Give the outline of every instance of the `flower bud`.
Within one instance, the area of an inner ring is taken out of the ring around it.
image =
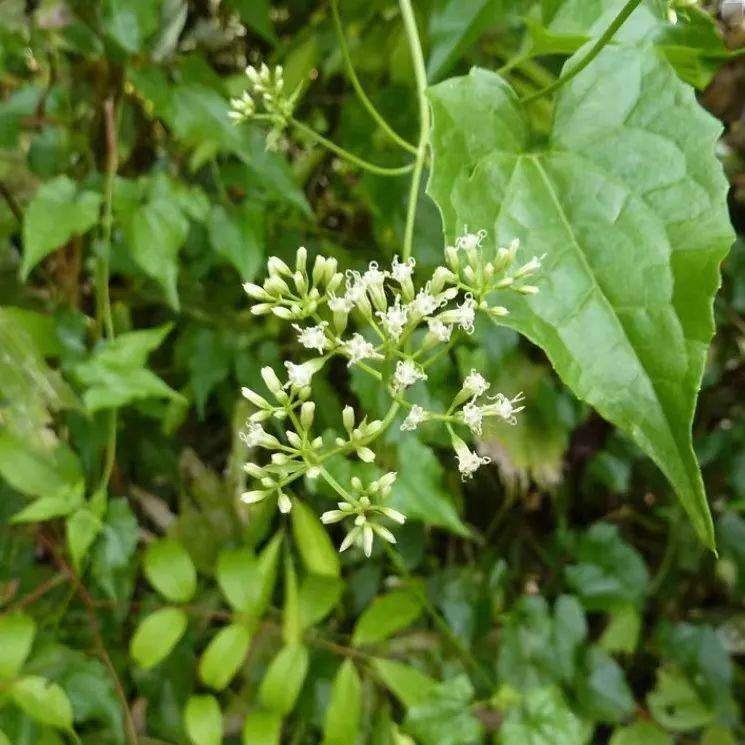
[[[291,293],[289,287],[283,279],[276,275],[267,278],[264,283],[264,290],[271,296],[277,298]]]
[[[270,276],[274,276],[278,274],[283,274],[287,276],[291,276],[292,272],[287,264],[279,258],[275,256],[272,256],[268,259],[267,266]]]
[[[301,437],[295,432],[291,430],[287,430],[285,434],[287,439],[291,446],[297,449],[301,449],[303,444]]]
[[[283,391],[281,382],[272,367],[266,366],[261,368],[260,373],[267,387],[274,396],[279,396]]]
[[[296,272],[306,273],[307,255],[307,249],[303,246],[298,248],[296,255]]]
[[[270,404],[261,396],[248,387],[242,387],[241,392],[244,398],[245,398],[258,407],[264,409],[270,408]]]
[[[291,309],[283,306],[276,306],[272,308],[272,314],[279,318],[283,320],[292,320],[296,315]]]
[[[262,304],[257,304],[251,307],[251,313],[254,315],[263,315],[271,312],[273,305],[269,303],[260,303]]]
[[[263,468],[252,462],[248,462],[244,464],[243,469],[247,474],[256,479],[260,479],[266,476],[266,472]]]
[[[314,285],[319,285],[325,278],[326,260],[322,255],[318,255],[315,260],[312,272],[312,281]]]
[[[243,288],[247,295],[248,295],[254,299],[261,300],[271,300],[272,296],[259,285],[249,282],[243,283]]]
[[[242,493],[240,498],[243,503],[249,504],[253,504],[257,503],[261,501],[267,496],[267,492],[260,490],[254,490],[248,491]]]
[[[315,403],[308,401],[302,404],[300,416],[300,422],[303,428],[307,431],[311,427],[314,419],[315,407]]]
[[[446,262],[453,271],[457,273],[460,267],[460,263],[458,254],[458,250],[452,246],[448,246],[445,250],[445,254]]]
[[[298,294],[302,296],[306,294],[308,288],[307,281],[304,275],[301,271],[296,271],[293,275],[293,280],[298,292]]]
[[[372,463],[375,459],[375,453],[370,448],[366,447],[356,448],[356,454],[362,461],[366,463]]]
[[[354,427],[355,421],[355,416],[353,408],[348,405],[344,407],[342,414],[342,418],[344,426],[348,433],[351,433]]]
[[[279,511],[283,514],[287,514],[291,511],[292,507],[292,502],[290,498],[283,492],[279,492],[278,497],[278,505]]]

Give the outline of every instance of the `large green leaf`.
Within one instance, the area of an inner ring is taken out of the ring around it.
[[[703,485],[691,442],[690,430],[707,348],[713,332],[712,299],[720,283],[719,266],[733,239],[725,205],[726,184],[713,152],[721,128],[697,104],[693,94],[656,50],[647,47],[607,48],[559,93],[549,140],[534,139],[527,114],[508,85],[496,74],[474,68],[468,76],[449,80],[430,90],[434,120],[432,144],[434,163],[429,190],[441,211],[449,242],[466,227],[488,229],[489,239],[505,243],[516,237],[523,243],[519,258],[546,253],[540,294],[527,298],[513,293],[500,299],[512,311],[506,321],[545,350],[557,371],[574,392],[636,441],[667,475],[703,541],[713,548],[714,534]]]

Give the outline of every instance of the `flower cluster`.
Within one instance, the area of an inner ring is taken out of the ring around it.
[[[539,290],[527,281],[541,268],[541,257],[518,262],[520,243],[514,240],[508,247],[489,250],[484,246],[485,232],[465,233],[446,249],[446,266],[437,267],[425,281],[415,284],[415,260],[394,258],[388,268],[371,261],[365,270],[338,271],[337,259],[317,256],[310,268],[305,248],[298,249],[293,267],[274,256],[267,263],[268,275],[262,285],[248,283],[243,287],[254,303],[250,311],[256,315],[271,314],[289,323],[299,348],[311,355],[304,361],[285,360],[284,381],[268,366],[261,373],[270,397],[244,387],[243,394],[255,407],[241,436],[249,449],[266,449],[270,454],[265,464],[248,463],[245,470],[258,484],[242,496],[250,504],[273,498],[283,514],[293,509],[287,487],[301,477],[323,479],[341,498],[337,509],[323,513],[323,523],[349,522],[351,526],[340,550],[357,545],[369,556],[375,536],[394,543],[394,535],[380,522],[384,518],[401,524],[405,516],[382,504],[393,488],[396,474],[391,472],[365,486],[355,476],[347,486],[338,483],[324,465],[331,456],[356,457],[367,464],[375,461],[374,441],[398,418],[401,431],[413,431],[428,421],[447,427],[461,475],[465,479],[490,460],[471,450],[455,431],[460,428],[479,438],[485,418],[513,424],[522,408],[523,394],[509,397],[499,392],[489,396],[490,384],[476,369],[466,376],[446,411],[429,410],[407,399],[410,390],[427,383],[429,366],[456,342],[460,334],[472,334],[479,314],[498,319],[509,313],[506,307],[495,302],[506,292],[529,297]],[[391,405],[383,420],[357,419],[354,407],[347,405],[340,414],[345,435],[330,443],[313,431],[315,407],[312,397],[313,376],[335,356],[375,378],[387,393]]]
[[[237,124],[253,119],[269,122],[272,126],[267,139],[267,146],[273,150],[279,142],[282,133],[291,121],[297,99],[300,93],[300,87],[289,96],[286,92],[284,86],[283,68],[277,65],[273,70],[262,63],[259,69],[252,66],[245,68],[249,83],[249,87],[241,96],[230,100],[231,110],[227,115]]]

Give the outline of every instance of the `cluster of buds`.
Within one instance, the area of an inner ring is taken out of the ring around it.
[[[509,246],[488,250],[483,244],[487,231],[481,230],[475,233],[466,232],[457,238],[454,246],[448,246],[445,250],[446,263],[450,269],[458,278],[459,284],[478,307],[494,317],[508,315],[507,309],[502,306],[489,304],[487,297],[498,290],[510,290],[522,295],[533,295],[538,293],[538,288],[527,281],[540,270],[543,257],[534,256],[528,261],[516,267],[515,263],[520,247],[520,239],[514,239]]]
[[[283,69],[280,65],[271,69],[263,62],[258,69],[253,66],[248,66],[245,71],[249,81],[249,87],[241,96],[230,100],[231,110],[228,115],[236,124],[251,120],[261,120],[270,122],[272,126],[267,143],[272,150],[278,143],[282,133],[291,121],[296,102],[300,92],[300,87],[288,96],[284,87]]]
[[[499,393],[489,397],[489,384],[478,371],[470,371],[446,412],[431,411],[407,400],[408,391],[427,382],[429,365],[456,342],[459,334],[472,334],[478,313],[497,319],[508,311],[493,301],[504,291],[533,295],[538,288],[525,282],[540,269],[541,259],[535,257],[522,264],[516,262],[519,243],[487,253],[484,232],[462,235],[446,253],[448,266],[439,266],[424,282],[414,285],[415,261],[394,259],[388,269],[372,261],[364,271],[348,270],[342,275],[335,259],[318,256],[309,272],[306,249],[299,248],[292,268],[276,256],[268,260],[268,277],[262,285],[247,283],[243,289],[255,302],[251,310],[255,315],[272,314],[290,324],[299,347],[313,355],[304,362],[285,361],[285,382],[269,367],[261,371],[272,400],[246,387],[242,394],[256,407],[242,435],[247,447],[272,451],[267,465],[248,464],[245,469],[260,485],[242,496],[248,504],[275,497],[280,511],[289,512],[293,504],[285,488],[299,477],[323,477],[343,499],[338,509],[324,514],[325,524],[350,519],[354,523],[341,548],[358,545],[369,555],[374,535],[393,542],[390,531],[371,518],[385,517],[401,523],[404,516],[380,505],[392,487],[396,474],[388,474],[364,488],[354,479],[350,487],[337,484],[323,466],[327,457],[350,456],[369,464],[377,458],[372,445],[402,410],[407,412],[399,428],[404,431],[415,431],[422,423],[432,421],[448,427],[461,476],[468,479],[487,459],[470,450],[454,430],[463,427],[472,435],[481,436],[483,419],[491,417],[512,425],[522,407],[522,393],[511,398]],[[391,408],[383,420],[357,421],[353,407],[346,405],[340,416],[347,435],[325,445],[322,438],[311,433],[315,409],[311,400],[313,376],[334,356],[376,378],[388,393]],[[276,426],[276,436],[264,428],[268,421]]]
[[[406,518],[402,513],[383,504],[384,500],[388,497],[397,475],[395,472],[389,472],[365,487],[359,477],[351,477],[351,489],[347,500],[338,502],[337,509],[322,513],[321,520],[324,524],[330,524],[347,521],[351,526],[340,546],[339,551],[343,552],[352,545],[358,545],[367,557],[371,556],[375,535],[392,544],[396,544],[396,539],[392,532],[378,521],[383,517],[402,525]]]

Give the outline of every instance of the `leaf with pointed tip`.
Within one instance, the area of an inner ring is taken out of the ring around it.
[[[681,82],[657,50],[641,47],[609,47],[558,93],[550,138],[542,142],[533,137],[528,117],[512,89],[496,74],[475,68],[468,76],[451,79],[429,90],[435,120],[432,135],[433,163],[429,192],[440,208],[448,240],[466,227],[487,229],[491,239],[503,244],[517,236],[523,244],[518,259],[546,253],[540,294],[529,297],[506,294],[498,300],[512,311],[505,321],[544,349],[566,385],[632,438],[668,477],[704,544],[714,547],[714,533],[702,480],[691,442],[691,425],[708,345],[713,334],[712,299],[720,284],[719,266],[733,240],[725,202],[727,185],[713,151],[721,127],[697,105],[692,90]]]

